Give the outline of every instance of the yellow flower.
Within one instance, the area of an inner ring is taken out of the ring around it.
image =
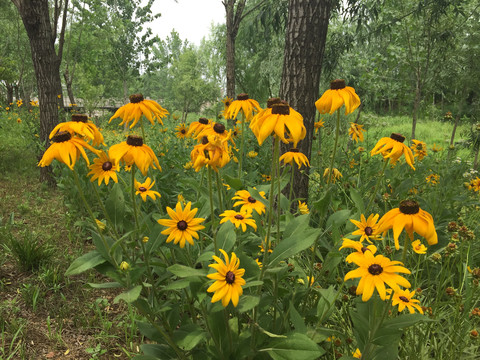
[[[189,161],[183,165],[184,169],[188,170],[192,168],[193,164],[191,161]]]
[[[420,254],[425,254],[427,251],[427,247],[426,247],[422,244],[420,240],[416,240],[411,243],[413,249],[415,253]]]
[[[220,220],[220,224],[224,223],[228,221],[232,222],[236,228],[242,227],[242,231],[245,232],[247,228],[247,225],[251,226],[256,231],[257,227],[254,219],[252,219],[252,213],[247,211],[242,211],[238,212],[234,210],[226,210],[219,216],[224,217]]]
[[[421,209],[416,201],[408,200],[400,201],[400,207],[393,209],[388,212],[380,219],[379,224],[378,232],[385,234],[389,229],[393,229],[395,248],[399,250],[399,244],[398,239],[404,227],[412,242],[414,232],[425,238],[430,246],[439,243],[432,216],[427,212]]]
[[[403,153],[405,155],[405,159],[408,165],[414,170],[416,169],[413,165],[414,161],[414,157],[412,152],[410,148],[403,144],[405,137],[400,134],[392,133],[390,137],[385,137],[380,139],[375,146],[371,151],[371,156],[381,153],[385,159],[391,159],[391,163],[395,163],[400,157]]]
[[[246,190],[240,190],[235,193],[231,200],[240,200],[233,204],[233,207],[241,206],[240,212],[251,212],[254,210],[260,215],[265,212],[265,205],[260,201],[258,201],[252,197],[250,193]],[[260,190],[259,194],[265,199],[265,192]]]
[[[120,270],[125,271],[127,271],[130,267],[130,266],[126,261],[122,261],[120,265],[119,266]]]
[[[418,157],[418,160],[422,160],[426,155],[427,157],[427,147],[426,143],[418,140],[413,139],[412,142],[414,143],[409,147],[412,149],[414,153],[414,157]]]
[[[17,118],[16,122],[17,120],[17,124],[18,122],[19,124],[23,121],[19,118]]]
[[[305,214],[309,214],[309,210],[308,205],[304,202],[298,201],[298,209],[300,213],[300,214],[304,215]]]
[[[306,129],[303,123],[303,117],[286,103],[273,103],[271,107],[260,113],[253,118],[251,123],[250,128],[256,137],[259,144],[261,146],[267,137],[274,132],[277,137],[285,143],[292,142],[294,147],[296,147],[299,141],[305,138],[306,134]],[[286,133],[288,137],[285,136]]]
[[[252,151],[251,151],[247,153],[247,157],[250,158],[255,158],[258,154],[258,152]]]
[[[318,120],[320,121],[314,123],[315,134],[317,133],[320,128],[324,127],[324,123],[323,119]]]
[[[356,351],[352,353],[352,356],[355,358],[361,359],[362,355],[359,349],[358,348],[355,350]]]
[[[206,118],[202,117],[203,118],[199,118],[199,120],[191,123],[188,130],[187,135],[188,136],[196,137],[203,129],[211,123],[211,121]]]
[[[134,94],[129,96],[130,103],[124,105],[117,110],[113,116],[109,120],[109,124],[114,119],[118,117],[122,117],[122,121],[119,125],[121,126],[128,123],[133,120],[132,124],[130,126],[131,129],[137,124],[143,114],[150,122],[153,126],[155,124],[154,120],[157,119],[158,122],[163,125],[162,119],[168,115],[168,111],[163,108],[156,102],[152,100],[145,100],[142,94]]]
[[[59,123],[50,133],[49,138],[52,138],[57,132],[62,131],[69,131],[72,135],[77,134],[82,137],[85,137],[92,141],[92,146],[97,146],[104,143],[104,138],[97,127],[94,123],[88,121],[88,116],[83,114],[75,114],[71,116],[71,121]]]
[[[181,139],[185,139],[187,136],[187,128],[186,128],[184,123],[177,125],[175,129],[176,130],[176,134],[175,134],[177,138]]]
[[[228,141],[230,138],[231,133],[225,131],[225,125],[217,123],[213,126],[213,130],[206,127],[197,137],[201,139],[201,143],[195,146],[190,155],[193,166],[197,172],[204,166],[211,166],[216,171],[220,168],[224,167],[230,160],[230,157],[228,147]]]
[[[155,183],[155,181],[152,182],[150,178],[148,177],[147,177],[145,182],[141,183],[135,180],[135,183],[136,195],[140,195],[143,201],[146,202],[148,196],[153,199],[152,200],[156,201],[156,196],[161,197],[160,193],[156,191],[151,190],[151,189]]]
[[[118,162],[110,158],[103,150],[98,153],[99,157],[94,159],[92,164],[89,167],[91,171],[86,176],[93,175],[90,181],[93,182],[98,178],[98,187],[104,181],[106,185],[108,185],[110,178],[117,183],[118,179],[116,172],[119,172],[119,167]]]
[[[406,289],[402,290],[395,290],[392,299],[392,306],[398,305],[398,312],[402,312],[406,307],[411,315],[412,314],[415,313],[415,308],[419,313],[423,314],[422,308],[417,304],[421,301],[411,298],[415,295],[415,291],[410,291]],[[392,290],[388,288],[387,293],[390,294]]]
[[[227,114],[228,114],[227,112],[229,107],[233,101],[233,100],[234,99],[227,96],[225,98],[220,101],[224,104],[224,110],[222,112],[223,117],[227,119],[228,119]]]
[[[86,148],[97,154],[98,151],[81,139],[74,137],[68,132],[63,131],[57,133],[52,139],[53,142],[43,155],[42,158],[38,164],[41,167],[49,166],[54,159],[64,163],[73,171],[74,165],[81,154],[89,166],[90,164],[84,148]]]
[[[144,243],[147,243],[149,241],[149,237],[145,236],[142,238],[142,242]]]
[[[443,147],[440,147],[438,146],[434,143],[432,146],[431,150],[434,152],[438,152],[443,150]]]
[[[352,235],[361,235],[360,242],[366,239],[371,244],[370,238],[374,240],[381,240],[380,233],[378,230],[379,226],[377,222],[379,217],[379,214],[374,215],[370,214],[367,220],[363,214],[361,214],[361,220],[359,221],[351,219],[349,220],[359,229],[352,232]]]
[[[360,153],[366,151],[366,149],[364,147],[360,146],[361,147],[357,147],[359,148],[357,149]]]
[[[128,135],[127,141],[111,146],[109,153],[110,157],[117,162],[124,161],[126,165],[132,165],[135,163],[144,176],[146,175],[149,167],[151,166],[161,171],[160,165],[156,156],[151,148],[143,143],[143,138],[135,135]]]
[[[249,98],[248,94],[242,93],[237,96],[237,100],[233,101],[229,106],[227,110],[224,111],[224,117],[227,119],[235,119],[240,111],[244,114],[246,121],[250,121],[255,113],[261,110],[259,103],[255,100]]]
[[[307,276],[307,283],[309,283],[311,287],[312,286],[315,280],[314,276],[313,278],[313,275],[311,279],[310,276]],[[299,278],[298,280],[297,278],[297,282],[303,285],[305,284],[305,283],[304,279]]]
[[[360,104],[360,100],[358,96],[355,92],[354,88],[346,86],[344,79],[338,79],[331,82],[330,90],[325,91],[321,98],[316,101],[315,105],[318,111],[322,114],[328,113],[332,114],[343,105],[345,104],[345,115],[352,113]]]
[[[300,169],[302,164],[306,166],[310,166],[308,158],[296,148],[293,148],[283,154],[279,159],[280,163],[282,161],[286,164],[291,164],[289,165],[293,166],[293,160],[297,164],[299,169]]]
[[[386,296],[386,292],[385,283],[396,291],[400,290],[399,285],[408,288],[412,285],[407,280],[397,273],[411,274],[409,270],[402,266],[403,264],[398,261],[392,261],[382,255],[378,255],[374,256],[370,251],[366,251],[363,257],[357,257],[353,262],[360,267],[347,273],[344,279],[344,281],[355,278],[361,278],[356,290],[357,295],[362,294],[362,301],[366,302],[370,299],[376,289],[381,299],[385,300]]]
[[[201,223],[206,219],[202,218],[193,218],[199,209],[197,208],[191,210],[191,202],[188,203],[183,210],[180,202],[179,201],[176,205],[175,211],[169,207],[167,207],[167,212],[171,219],[160,219],[156,221],[161,225],[169,227],[161,232],[161,233],[168,236],[166,242],[168,243],[174,240],[174,244],[179,244],[180,248],[184,248],[186,242],[194,246],[193,238],[199,239],[198,231],[205,228]]]
[[[261,174],[262,178],[262,182],[267,182],[271,181],[271,175],[263,174]]]
[[[105,230],[106,226],[107,225],[103,222],[97,219],[95,219],[95,221],[97,225],[97,226],[101,231]]]
[[[350,125],[348,133],[352,137],[352,141],[355,141],[357,144],[360,139],[360,143],[364,141],[364,137],[363,132],[365,131],[363,128],[364,125],[360,125],[356,123],[352,122],[350,122]]]
[[[20,99],[16,101],[17,107],[21,107],[23,103],[23,100]]]
[[[356,160],[352,158],[349,163],[349,167],[352,168],[353,168],[357,165],[359,164],[359,163],[355,161]]]
[[[260,269],[263,267],[262,261],[261,263],[260,261],[258,258],[255,260]]]
[[[240,262],[235,253],[232,252],[230,260],[227,254],[222,248],[218,250],[223,254],[225,261],[214,255],[213,258],[217,263],[208,265],[218,272],[207,275],[208,278],[216,281],[207,289],[207,292],[214,292],[211,302],[213,303],[221,300],[224,307],[228,306],[229,302],[231,301],[235,308],[238,304],[239,296],[243,294],[242,286],[246,284],[245,280],[243,278],[246,269],[239,268]]]
[[[429,184],[434,185],[438,184],[440,176],[438,174],[434,174],[432,173],[425,178],[427,183],[431,183]]]
[[[263,246],[263,244],[258,246],[260,248],[260,252],[263,253],[265,252],[265,250]],[[273,251],[270,247],[268,250],[268,253],[272,253]]]
[[[354,241],[350,239],[346,238],[343,238],[342,246],[338,249],[341,250],[345,248],[351,248],[356,250],[356,252],[353,252],[347,256],[345,260],[349,263],[355,262],[358,261],[357,257],[363,257],[363,256],[366,251],[370,251],[373,254],[375,254],[377,250],[376,246],[372,245],[365,246],[361,241]]]
[[[329,178],[330,169],[328,168],[327,167],[324,171],[323,177],[326,178],[328,184],[330,182],[336,183],[336,181],[342,177],[344,176],[339,172],[339,170],[335,168],[332,169],[332,174]]]

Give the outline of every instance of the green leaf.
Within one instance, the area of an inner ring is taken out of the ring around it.
[[[116,183],[113,187],[105,203],[105,207],[108,214],[115,227],[120,230],[123,226],[123,223],[125,211],[125,203],[124,194],[120,184]]]
[[[314,242],[320,234],[321,230],[319,229],[308,228],[304,229],[299,229],[299,232],[294,232],[291,236],[281,241],[274,249],[270,257],[269,266],[273,266],[278,262],[282,260],[286,259],[312,246]]]
[[[236,239],[235,229],[234,225],[230,222],[229,221],[225,223],[220,227],[220,228],[217,235],[217,239],[218,249],[222,249],[228,253],[233,247],[235,243]]]
[[[175,331],[173,335],[173,339],[176,345],[182,349],[187,351],[192,349],[207,337],[207,333],[203,329],[197,325],[193,324],[189,324],[181,327],[181,328]]]
[[[304,333],[307,331],[307,327],[306,327],[303,319],[293,304],[294,303],[290,303],[289,311],[290,315],[290,319],[295,328],[296,331],[300,333]]]
[[[94,250],[80,257],[73,261],[73,262],[66,271],[65,275],[70,276],[79,274],[96,266],[105,262],[106,261],[102,255],[98,251]]]
[[[178,290],[186,288],[190,286],[190,282],[191,283],[189,279],[180,279],[180,280],[173,282],[163,288],[162,290]]]
[[[326,229],[328,229],[332,226],[339,226],[344,225],[351,215],[351,211],[349,210],[339,210],[332,214],[328,219],[326,223]]]
[[[208,272],[204,269],[198,269],[192,268],[179,264],[175,264],[167,268],[168,271],[175,275],[179,277],[186,277],[197,276],[206,277],[207,273]]]
[[[430,319],[424,315],[417,313],[412,314],[402,314],[394,318],[385,321],[382,327],[389,328],[397,328],[402,329],[414,325],[419,322],[432,322],[437,320]]]
[[[126,292],[124,292],[120,294],[114,298],[114,304],[116,304],[121,300],[123,300],[128,303],[131,303],[138,299],[140,295],[142,289],[142,285],[138,285]]]
[[[117,282],[109,282],[107,283],[102,283],[98,284],[94,283],[89,283],[87,284],[93,288],[103,289],[110,288],[119,288],[123,285]]]
[[[223,177],[224,181],[232,188],[238,191],[239,189],[240,191],[243,187],[243,185],[242,181],[238,178],[234,178],[225,174]]]
[[[256,296],[246,295],[240,297],[239,303],[237,309],[240,313],[243,313],[252,309],[259,304],[260,300],[260,297]]]
[[[365,210],[364,211],[365,208],[363,199],[359,192],[355,189],[354,188],[350,188],[350,195],[358,211],[362,214],[363,214]]]
[[[261,351],[266,351],[275,360],[316,360],[326,352],[321,348],[306,335],[299,333],[294,333],[289,335],[286,339],[276,339],[271,342],[268,347],[258,350]]]
[[[317,306],[317,316],[320,323],[323,323],[328,320],[329,317],[332,313],[335,307],[333,306],[337,295],[337,293],[332,285],[327,289],[317,289],[321,296],[319,299]]]

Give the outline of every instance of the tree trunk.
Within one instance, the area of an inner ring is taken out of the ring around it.
[[[452,132],[452,133],[450,141],[450,146],[451,148],[454,144],[454,140],[456,132],[457,127],[460,119],[460,110],[456,116],[454,126]]]
[[[419,83],[417,80],[415,92],[415,97],[413,106],[412,119],[412,128],[411,139],[415,139],[415,134],[417,121],[418,111],[420,105],[421,95],[421,91]]]
[[[286,101],[303,116],[307,134],[304,140],[299,143],[298,149],[310,159],[313,139],[316,109],[314,105],[319,96],[319,83],[321,72],[321,68],[331,8],[331,2],[327,0],[320,1],[302,0],[289,0],[288,19],[286,34],[283,71],[280,92],[280,97]],[[294,198],[308,199],[308,179],[309,168],[304,172],[299,173],[294,179]],[[282,147],[283,152],[286,148]]]
[[[13,103],[13,95],[14,91],[13,86],[11,83],[7,82],[6,81],[7,98],[7,104],[10,106],[11,103]]]
[[[227,31],[226,42],[226,66],[227,96],[231,98],[236,99],[235,85],[235,40],[236,36]]]
[[[39,101],[40,117],[40,133],[39,135],[42,145],[46,148],[49,142],[48,136],[51,131],[58,123],[58,111],[59,107],[63,107],[63,102],[61,98],[62,91],[59,68],[61,59],[57,55],[55,51],[55,40],[50,22],[48,0],[12,0],[19,12],[25,27],[30,42],[32,57],[37,83]],[[41,168],[40,179],[50,184],[54,183],[50,168]]]

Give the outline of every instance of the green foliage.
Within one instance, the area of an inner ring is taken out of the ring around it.
[[[52,256],[55,250],[53,247],[41,243],[37,235],[33,234],[26,230],[23,234],[23,239],[18,239],[9,232],[8,231],[6,236],[7,242],[3,244],[6,251],[11,252],[20,267],[26,271],[35,271],[39,269],[41,265],[46,263]]]

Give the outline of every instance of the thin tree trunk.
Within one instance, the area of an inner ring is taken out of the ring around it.
[[[460,112],[458,112],[456,116],[454,126],[452,132],[451,138],[450,141],[450,147],[454,145],[454,140],[457,127],[459,122],[460,116]]]
[[[412,128],[411,139],[415,139],[416,123],[417,125],[418,110],[420,105],[421,95],[421,91],[419,81],[417,80],[415,92],[415,97],[413,106],[412,117]]]
[[[6,81],[7,97],[7,103],[9,106],[12,102],[13,104],[13,95],[14,91],[13,86],[11,83],[7,82]]]
[[[314,105],[319,96],[319,82],[331,7],[330,1],[290,0],[288,8],[288,20],[286,33],[282,79],[280,91],[280,97],[286,101],[303,116],[306,129],[306,138],[300,142],[297,148],[311,160],[311,153],[316,109]],[[294,179],[294,198],[308,199],[308,179],[309,168],[304,172],[299,172]],[[283,145],[282,152],[288,149]]]

